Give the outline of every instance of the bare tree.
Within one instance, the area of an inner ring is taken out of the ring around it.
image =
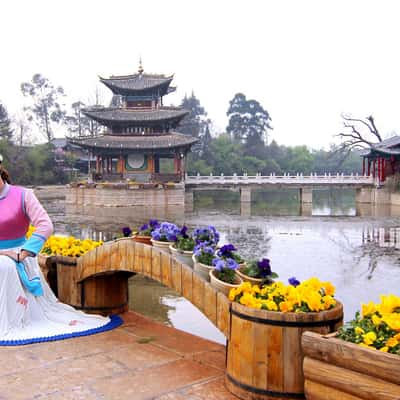
[[[342,114],[344,128],[344,131],[335,136],[337,136],[343,140],[340,146],[341,150],[352,150],[368,148],[382,141],[382,137],[377,128],[374,119],[372,115],[367,117],[364,119],[354,118],[348,115]]]

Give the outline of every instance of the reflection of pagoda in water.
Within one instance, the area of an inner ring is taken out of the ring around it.
[[[175,107],[164,107],[162,98],[176,89],[170,86],[173,76],[169,76],[144,73],[141,63],[137,74],[123,76],[112,76],[108,78],[100,78],[101,82],[113,92],[112,107],[94,107],[83,110],[85,115],[106,127],[105,134],[93,137],[72,138],[70,142],[88,150],[96,160],[96,170],[93,175],[96,180],[112,180],[131,179],[139,182],[181,182],[185,174],[185,156],[197,139],[176,132],[177,127],[188,111]]]

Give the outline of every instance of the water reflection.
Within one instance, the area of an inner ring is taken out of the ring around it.
[[[378,301],[381,293],[399,293],[400,269],[399,259],[400,255],[400,207],[386,206],[355,205],[352,191],[314,191],[312,216],[301,215],[296,192],[282,193],[255,192],[249,215],[241,214],[238,192],[196,193],[193,213],[185,213],[177,207],[172,209],[120,208],[74,208],[58,200],[43,201],[54,222],[56,233],[107,240],[114,238],[123,226],[137,227],[152,216],[192,227],[213,224],[221,231],[221,243],[233,242],[245,258],[270,257],[273,270],[278,272],[281,280],[285,281],[293,275],[302,280],[313,276],[332,281],[337,288],[337,297],[345,304],[345,319],[351,319],[361,302]],[[199,335],[207,336],[222,342],[221,333],[198,312],[192,305],[172,291],[155,282],[135,276],[130,283],[131,307],[152,318]]]

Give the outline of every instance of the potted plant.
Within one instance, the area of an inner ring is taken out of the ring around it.
[[[313,398],[317,394],[328,391],[332,392],[332,398],[373,399],[378,399],[400,398],[400,296],[390,295],[381,296],[381,302],[377,304],[373,303],[363,304],[361,313],[357,312],[354,319],[347,323],[334,334],[330,335],[322,335],[309,332],[304,333],[302,339],[303,351],[306,357],[304,362],[305,392],[308,398]],[[340,376],[336,372],[340,370]]]
[[[147,244],[148,245],[152,245],[151,238],[151,233],[152,233],[154,229],[158,228],[160,225],[158,221],[154,219],[150,219],[148,223],[143,224],[139,229],[138,233],[134,236],[134,241],[141,243]]]
[[[212,261],[213,269],[209,273],[211,285],[216,289],[220,291],[228,296],[229,292],[231,289],[239,287],[243,281],[235,272],[238,267],[237,263],[234,259],[230,258],[223,258],[216,256]]]
[[[279,282],[261,286],[245,282],[240,286],[230,291],[229,298],[232,302],[231,307],[231,326],[227,347],[227,356],[226,383],[228,390],[241,398],[251,398],[254,393],[266,394],[264,398],[285,398],[289,399],[304,398],[303,357],[301,346],[301,334],[306,330],[327,334],[334,331],[341,325],[343,317],[343,307],[334,297],[334,288],[330,282],[323,282],[316,278],[311,278],[300,283],[297,279],[291,278],[289,285]],[[266,379],[254,379],[253,376],[260,376],[260,366]],[[241,369],[235,366],[246,364],[246,374],[243,374]],[[318,396],[308,398],[328,399],[321,391]],[[343,397],[329,397],[329,399],[339,399]]]
[[[271,270],[270,259],[264,258],[260,260],[254,260],[246,262],[240,265],[236,272],[244,281],[250,282],[256,284],[262,285],[263,284],[272,283],[273,279],[278,277],[278,274],[277,274]]]
[[[180,231],[174,244],[170,245],[170,250],[173,255],[181,262],[193,268],[193,262],[192,258],[195,245],[195,241],[191,236],[187,234],[187,227],[183,226]]]
[[[219,232],[217,231],[215,227],[210,225],[211,226],[196,228],[193,233],[193,237],[196,243],[196,244],[205,243],[215,246],[218,244],[220,236]]]
[[[169,252],[169,246],[175,243],[177,240],[180,230],[175,224],[167,222],[163,222],[151,232],[151,242],[155,248],[157,247],[165,251]]]
[[[221,257],[222,258],[231,258],[235,260],[239,266],[239,267],[244,264],[245,260],[237,253],[237,250],[234,245],[230,244],[226,244],[221,247],[217,250],[217,256]]]
[[[209,273],[214,267],[212,263],[215,256],[215,247],[205,242],[204,243],[200,243],[195,246],[193,255],[192,257],[194,269],[198,274],[208,281],[211,279]]]

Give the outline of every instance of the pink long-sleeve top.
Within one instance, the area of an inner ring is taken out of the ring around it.
[[[6,245],[9,243],[9,248],[20,246],[31,253],[36,254],[40,251],[47,239],[53,231],[53,225],[47,213],[34,194],[32,190],[16,186],[5,184],[0,192],[0,242]],[[23,240],[30,224],[36,227],[35,231],[29,239]]]

